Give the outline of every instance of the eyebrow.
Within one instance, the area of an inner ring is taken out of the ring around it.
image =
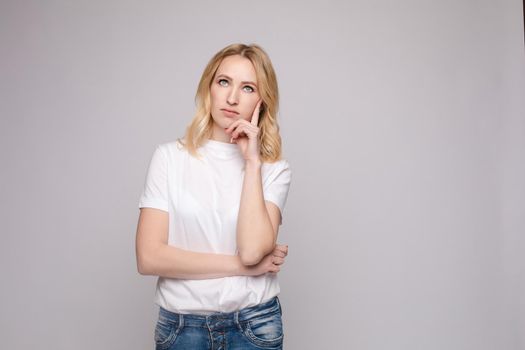
[[[240,83],[245,84],[253,84],[253,85],[257,86],[257,84],[253,82],[249,81],[243,81]],[[225,77],[229,79],[229,80],[233,80],[232,78],[224,74],[219,74],[217,77],[217,78],[223,76],[221,77]]]

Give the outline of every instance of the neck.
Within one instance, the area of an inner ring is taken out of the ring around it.
[[[221,127],[215,124],[214,125],[212,130],[212,134],[210,138],[211,139],[217,141],[226,143],[230,143],[231,136],[226,133]]]

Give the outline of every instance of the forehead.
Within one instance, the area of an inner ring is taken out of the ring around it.
[[[250,60],[244,57],[237,55],[233,55],[224,58],[219,66],[217,70],[216,75],[223,74],[230,76],[233,80],[248,81],[246,80],[256,81],[256,74],[255,69],[253,65]]]

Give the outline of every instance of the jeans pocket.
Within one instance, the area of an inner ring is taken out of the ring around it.
[[[262,315],[252,319],[249,319],[245,324],[244,334],[251,342],[260,347],[266,347],[273,348],[278,346],[282,346],[284,335],[281,315],[278,311],[273,313]]]
[[[167,349],[172,346],[181,327],[178,321],[171,320],[164,317],[160,314],[155,328],[154,337],[156,349]]]

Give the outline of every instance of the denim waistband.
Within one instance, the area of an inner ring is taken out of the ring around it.
[[[234,312],[225,313],[219,312],[208,315],[188,314],[183,314],[170,311],[160,307],[159,312],[159,318],[162,318],[165,322],[182,324],[185,326],[209,327],[227,326],[231,325],[232,326],[236,325],[240,322],[264,315],[279,312],[282,316],[282,311],[278,297],[275,296],[267,301],[254,306],[244,308]]]

